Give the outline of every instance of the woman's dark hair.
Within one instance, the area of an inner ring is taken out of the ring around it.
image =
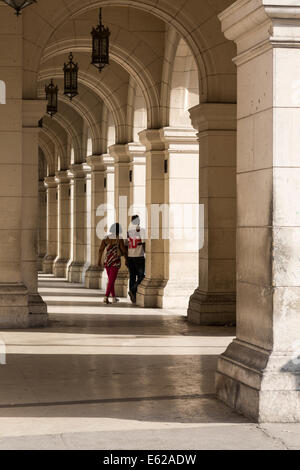
[[[121,233],[122,235],[122,228],[120,224],[118,223],[116,223],[112,225],[110,229],[110,233],[114,235],[119,236]]]

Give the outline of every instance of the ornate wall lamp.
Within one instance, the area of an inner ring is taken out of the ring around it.
[[[78,63],[74,63],[73,58],[73,56],[72,51],[69,55],[69,62],[64,64],[64,95],[68,96],[71,101],[74,97],[78,95],[78,72],[79,68]]]
[[[37,3],[37,1],[35,0],[3,0],[5,3],[16,10],[16,14],[18,17],[21,13],[21,9],[22,10],[28,6],[29,6],[32,4]]]
[[[99,20],[99,25],[95,28],[93,28],[91,33],[92,37],[92,64],[101,72],[105,66],[109,64],[109,42],[110,32],[109,28],[104,26],[102,23],[102,10],[100,7]]]
[[[52,78],[50,84],[45,86],[46,98],[48,102],[47,107],[47,114],[49,114],[52,118],[58,111],[58,87],[54,85],[53,80]]]

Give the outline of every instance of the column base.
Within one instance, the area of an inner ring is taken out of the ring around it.
[[[159,279],[151,279],[145,278],[139,286],[137,294],[137,305],[141,307],[148,308],[160,308],[163,304],[163,294],[165,286],[167,281]]]
[[[158,299],[158,308],[175,308],[187,310],[192,292],[193,292],[199,280],[189,281],[191,282],[173,281],[167,281],[167,282],[165,287],[160,289]]]
[[[29,295],[26,287],[22,284],[0,284],[0,329],[23,329],[35,326],[46,326],[47,322],[47,308],[39,294]]]
[[[74,262],[72,262],[68,269],[68,282],[73,283],[82,283],[83,281],[83,275],[84,267],[84,263]]]
[[[39,294],[30,294],[28,297],[29,317],[28,322],[29,320],[29,327],[42,327],[47,326],[48,321],[47,306]]]
[[[37,271],[39,272],[43,272],[43,263],[45,256],[45,254],[41,254],[43,255],[39,255],[37,259]]]
[[[43,268],[43,273],[46,274],[53,274],[53,270],[54,262],[56,258],[56,256],[50,255],[46,255],[44,258],[42,266]]]
[[[235,293],[213,293],[215,294],[201,292],[198,288],[190,298],[188,309],[188,322],[205,326],[214,325],[218,326],[225,325],[230,325],[234,326],[236,322],[236,297]]]
[[[101,279],[103,270],[100,267],[96,266],[90,266],[86,272],[85,275],[84,283],[86,288],[91,289],[99,289],[100,287]]]
[[[69,260],[67,259],[60,258],[60,259],[55,260],[53,268],[53,273],[55,277],[60,278],[67,278],[67,272]]]
[[[216,376],[216,392],[219,399],[237,411],[258,422],[280,423],[293,422],[300,422],[300,369],[299,360],[291,352],[289,355],[268,351],[234,339],[224,354],[220,356]]]

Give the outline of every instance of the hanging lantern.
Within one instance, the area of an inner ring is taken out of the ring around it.
[[[58,87],[54,85],[53,80],[52,78],[51,81],[49,85],[45,86],[46,98],[48,102],[47,107],[47,113],[52,117],[57,113],[58,109]]]
[[[73,56],[72,51],[69,55],[69,62],[64,64],[64,95],[68,96],[71,101],[74,97],[78,95],[78,72],[79,68],[77,63],[75,64],[73,60]]]
[[[109,64],[109,42],[110,32],[108,27],[104,27],[102,23],[102,11],[100,8],[99,20],[99,24],[96,29],[94,27],[91,33],[93,41],[92,60],[92,64],[101,72],[104,67]]]
[[[22,10],[28,6],[34,3],[38,3],[37,2],[36,0],[3,0],[5,3],[16,10],[16,15],[19,16]]]

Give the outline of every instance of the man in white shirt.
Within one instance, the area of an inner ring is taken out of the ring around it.
[[[132,218],[131,223],[129,227],[127,236],[128,256],[128,267],[130,276],[129,293],[128,293],[132,303],[136,303],[136,298],[137,290],[139,285],[145,277],[145,231],[140,228],[140,219],[138,215],[134,215]]]

